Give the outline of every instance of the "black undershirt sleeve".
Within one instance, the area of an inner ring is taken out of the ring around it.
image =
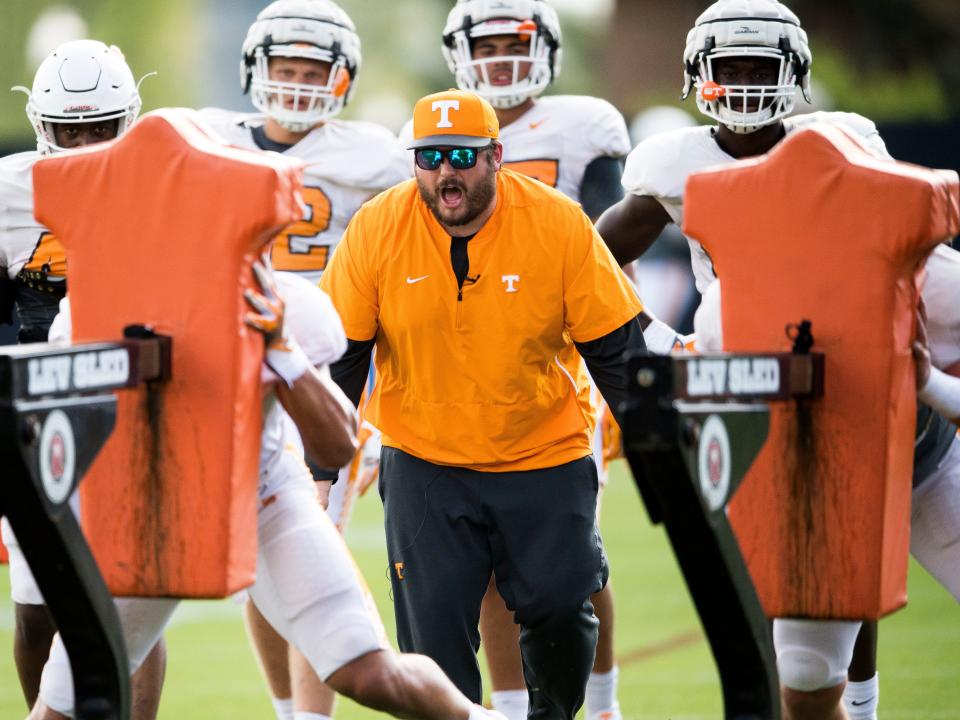
[[[10,279],[6,268],[0,267],[0,324],[12,324],[13,320],[13,310],[16,298],[16,286],[13,280]]]
[[[621,182],[624,165],[623,158],[607,156],[602,156],[596,158],[588,164],[585,170],[580,189],[580,198],[583,209],[587,216],[595,220],[608,208],[621,200],[624,196],[624,190]]]
[[[376,338],[364,341],[359,341],[348,339],[347,349],[341,358],[330,365],[331,376],[355,407],[359,404],[368,375],[370,363]]]
[[[626,398],[627,374],[623,357],[627,350],[646,351],[646,347],[639,315],[622,326],[608,334],[592,341],[575,344],[578,351],[584,359],[591,376],[597,387],[619,423],[620,419],[620,406]]]
[[[347,349],[342,357],[330,366],[331,377],[356,408],[358,406],[367,380],[370,362],[376,338],[365,341],[357,341],[349,339]],[[308,458],[307,463],[316,481],[337,481],[339,469],[327,469],[319,467]]]

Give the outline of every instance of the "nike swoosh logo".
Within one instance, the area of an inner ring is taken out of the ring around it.
[[[855,701],[855,700],[851,702],[851,706],[857,707],[865,705],[873,701],[873,697],[870,698],[861,702]]]
[[[541,121],[534,122],[529,124],[529,128],[532,130],[536,129],[542,125],[545,121],[546,120],[539,120]]]
[[[417,278],[412,278],[408,276],[406,279],[407,284],[414,284],[419,282],[429,277],[429,275],[425,275]]]

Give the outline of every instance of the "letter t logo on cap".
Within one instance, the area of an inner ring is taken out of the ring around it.
[[[452,128],[453,124],[449,119],[449,110],[460,110],[460,102],[457,100],[439,100],[432,103],[432,112],[440,111],[440,119],[436,127],[439,128]]]

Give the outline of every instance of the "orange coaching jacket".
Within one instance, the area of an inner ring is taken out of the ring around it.
[[[563,464],[589,455],[594,422],[585,367],[572,342],[593,341],[621,327],[643,310],[636,294],[579,205],[549,187],[509,170],[498,172],[497,205],[492,217],[468,245],[469,276],[477,281],[464,283],[461,301],[450,257],[451,239],[420,198],[415,179],[400,184],[371,200],[357,212],[320,283],[340,312],[348,338],[359,341],[376,338],[377,385],[367,407],[366,418],[383,432],[383,443],[433,463],[497,472],[537,469]]]

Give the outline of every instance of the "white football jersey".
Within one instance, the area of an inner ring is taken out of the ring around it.
[[[714,138],[715,126],[699,126],[668,131],[649,137],[638,145],[628,156],[623,177],[623,185],[628,193],[652,197],[659,201],[676,225],[682,228],[684,194],[686,182],[689,175],[709,167],[735,162],[734,158],[721,149]],[[785,118],[783,122],[787,134],[813,123],[826,123],[838,126],[861,137],[869,149],[879,157],[891,159],[873,122],[857,114],[840,112],[817,112]],[[702,294],[716,276],[709,256],[697,241],[687,238],[690,248],[692,264],[698,291]]]
[[[0,266],[13,280],[23,270],[44,274],[48,283],[64,282],[66,273],[66,256],[62,245],[49,231],[35,220],[33,210],[32,168],[41,155],[35,151],[11,155],[0,159]]]
[[[630,151],[629,135],[622,115],[607,101],[589,96],[546,96],[538,99],[528,111],[509,125],[501,127],[499,139],[504,148],[503,165],[558,189],[573,200],[580,202],[580,191],[586,167],[598,157],[622,157]],[[412,121],[408,121],[400,133],[401,146],[406,148],[412,140]]]
[[[939,245],[931,255],[926,264],[927,275],[922,295],[926,305],[928,342],[933,365],[944,370],[960,371],[960,253],[945,245]]]
[[[396,146],[396,139],[388,130],[372,123],[334,119],[326,122],[281,154],[302,160],[305,164],[303,199],[306,207],[305,217],[284,230],[274,241],[271,258],[274,269],[299,273],[317,283],[353,215],[364,202],[386,189],[411,177],[409,158]],[[263,115],[232,112],[213,108],[199,110],[204,121],[231,144],[250,150],[261,150],[254,140],[253,129],[264,125]]]

